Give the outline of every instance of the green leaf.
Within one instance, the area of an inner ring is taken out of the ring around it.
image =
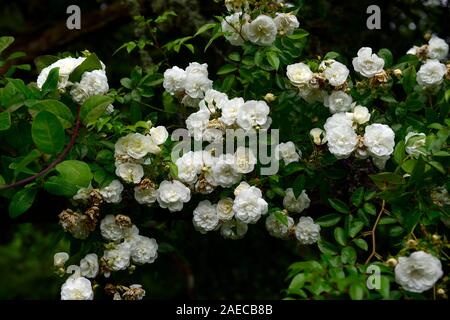
[[[217,71],[217,75],[223,75],[231,73],[237,70],[237,67],[235,65],[227,64],[223,66]]]
[[[0,54],[11,45],[14,41],[14,37],[8,36],[3,36],[1,37],[0,38]]]
[[[310,34],[309,33],[302,29],[298,29],[294,32],[295,33],[286,37],[293,40],[298,40],[306,37]]]
[[[334,236],[338,244],[345,246],[347,243],[347,237],[346,233],[344,229],[340,227],[336,227],[334,231]]]
[[[342,216],[334,213],[335,214],[330,214],[323,216],[319,217],[316,221],[316,223],[320,225],[322,227],[330,227],[335,225],[341,220]]]
[[[94,122],[103,115],[105,114],[107,108],[114,100],[113,98],[106,96],[101,95],[97,95],[89,98],[83,104],[80,109],[80,118],[83,124],[87,125]]]
[[[377,211],[376,210],[375,204],[374,206],[372,203],[365,203],[363,209],[364,207],[364,211],[372,215],[376,215]]]
[[[383,172],[385,173],[381,173],[373,175],[369,175],[370,179],[382,190],[384,190],[392,188],[397,188],[399,184],[400,185],[404,183],[404,178],[401,176],[397,174],[389,172]]]
[[[364,187],[359,187],[353,192],[351,200],[353,205],[357,207],[361,205],[363,200],[364,194]]]
[[[344,264],[348,264],[353,265],[355,264],[357,258],[357,254],[355,249],[354,248],[350,246],[345,246],[347,247],[342,248],[341,253],[341,259]]]
[[[364,288],[361,284],[357,283],[350,285],[349,292],[350,298],[353,300],[362,300],[364,297]]]
[[[402,84],[404,89],[406,93],[411,93],[413,90],[416,83],[416,71],[414,67],[415,66],[411,66],[406,69],[403,72]]]
[[[364,226],[364,222],[356,220],[353,220],[350,225],[349,230],[348,232],[350,237],[353,238],[362,230]]]
[[[401,166],[401,168],[407,173],[411,174],[414,169],[415,166],[417,162],[417,160],[413,159],[407,159]]]
[[[391,67],[394,59],[393,60],[393,55],[391,51],[389,49],[383,48],[378,51],[378,56],[382,58],[385,62],[385,68],[387,68]]]
[[[27,189],[23,189],[16,193],[11,200],[10,204],[9,205],[9,215],[11,218],[15,218],[26,212],[32,205],[34,201],[37,191],[36,189],[29,188]]]
[[[65,135],[64,130],[60,122],[57,117],[53,114],[47,111],[40,111],[32,122],[31,132],[33,141],[39,150],[45,153],[52,154],[56,154],[62,150],[64,146]]]
[[[14,170],[14,177],[17,177],[20,173],[24,172],[25,173],[34,174],[34,172],[33,172],[26,167],[32,162],[39,158],[41,154],[38,150],[34,149],[24,157],[14,162],[9,165],[9,168]]]
[[[328,199],[329,202],[332,207],[339,212],[344,213],[348,213],[350,210],[347,204],[346,204],[342,201],[338,199]]]
[[[69,81],[75,83],[80,81],[84,72],[87,72],[95,70],[102,70],[102,66],[100,61],[96,54],[95,53],[91,53],[78,67],[73,70],[69,77]]]
[[[44,189],[48,192],[55,195],[62,196],[71,197],[77,193],[78,189],[75,185],[72,184],[67,182],[63,177],[59,176],[51,176],[44,184]]]
[[[363,250],[366,251],[368,250],[368,246],[367,242],[363,239],[354,239],[353,241],[355,244],[357,246]]]
[[[411,177],[409,178],[408,185],[412,185],[416,183],[420,184],[420,183],[424,182],[422,180],[425,170],[425,162],[422,156],[420,156],[417,161],[411,174]]]
[[[57,100],[42,100],[35,104],[30,107],[30,110],[47,111],[55,115],[61,123],[62,126],[66,129],[72,127],[74,121],[74,117],[70,109],[63,103]]]
[[[306,278],[304,273],[299,273],[292,279],[290,284],[288,288],[289,291],[292,291],[297,290],[302,288],[305,282]]]
[[[0,131],[3,131],[8,130],[11,126],[11,117],[10,112],[5,111],[0,113]]]
[[[217,23],[208,23],[210,24],[206,24],[199,28],[197,32],[195,33],[194,37],[195,37],[207,31],[216,27]]]
[[[338,253],[338,249],[337,248],[333,243],[327,242],[321,239],[318,242],[318,247],[321,252],[328,255],[335,255]]]
[[[442,165],[442,164],[436,161],[431,161],[427,163],[429,164],[436,169],[436,170],[445,175],[446,173],[446,171]]]
[[[36,66],[38,72],[39,72],[43,71],[41,70],[56,62],[57,60],[58,62],[58,57],[50,55],[44,55],[36,58],[35,58],[34,62]]]
[[[56,170],[57,170],[62,178],[69,183],[76,186],[80,188],[83,187],[88,187],[93,177],[93,175],[89,166],[89,165],[84,162],[76,160],[67,160],[62,162],[56,166]]]
[[[394,151],[393,158],[396,163],[400,165],[403,161],[405,157],[405,144],[403,140],[401,140],[396,146]]]
[[[59,77],[59,67],[55,67],[57,68],[54,68],[50,71],[46,80],[42,87],[41,91],[45,94],[55,91],[58,87]]]
[[[267,53],[267,59],[270,65],[276,70],[280,69],[279,68],[280,62],[280,60],[278,56],[275,52],[270,51],[268,52]]]

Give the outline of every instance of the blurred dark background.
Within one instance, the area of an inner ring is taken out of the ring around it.
[[[178,15],[160,27],[159,41],[163,44],[171,40],[194,34],[199,27],[213,20],[214,16],[226,14],[223,2],[192,0],[125,0],[121,1],[27,0],[8,1],[0,0],[0,35],[14,36],[17,40],[8,52],[23,51],[28,54],[21,62],[33,64],[35,58],[42,55],[68,52],[79,53],[86,49],[96,53],[106,65],[111,88],[117,87],[121,78],[129,75],[131,68],[142,63],[137,52],[128,55],[124,49],[113,56],[113,52],[125,42],[136,39],[133,15],[140,14],[146,17],[155,17],[167,10],[173,10]],[[250,298],[268,299],[282,297],[281,290],[287,286],[284,280],[286,269],[299,255],[308,256],[306,249],[271,238],[261,230],[264,225],[252,226],[244,241],[223,241],[217,233],[204,236],[194,232],[190,222],[176,221],[173,225],[172,234],[186,235],[187,238],[164,239],[178,250],[161,253],[155,264],[138,269],[134,279],[143,281],[148,297],[156,299],[178,298],[182,297],[228,299]],[[299,0],[290,2],[301,8],[298,15],[301,27],[310,32],[309,45],[304,57],[323,55],[329,51],[338,51],[350,60],[361,46],[370,46],[377,50],[384,47],[390,49],[397,59],[412,46],[425,43],[424,34],[435,33],[449,42],[450,38],[448,1],[435,0],[418,1],[412,0],[374,1]],[[69,250],[68,242],[61,238],[56,215],[66,206],[63,200],[45,195],[19,220],[10,221],[4,201],[0,203],[0,299],[54,299],[59,297],[59,287],[63,281],[52,274],[53,254],[59,250]],[[232,48],[222,38],[204,54],[194,55],[183,48],[181,54],[169,56],[169,64],[184,67],[190,61],[208,62],[212,80],[217,69],[223,64],[223,58]],[[82,13],[81,30],[67,30],[66,25],[66,8],[73,3],[79,5]],[[367,6],[377,4],[381,9],[381,30],[368,30],[366,26]],[[38,74],[33,67],[31,72],[20,71],[15,76],[34,82]],[[201,50],[208,41],[207,37],[198,37],[192,43]],[[158,52],[150,50],[149,54],[157,60]],[[187,284],[193,278],[195,284]]]

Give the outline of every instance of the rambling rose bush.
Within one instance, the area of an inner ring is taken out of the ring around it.
[[[181,221],[202,234],[212,233],[226,241],[238,241],[257,224],[263,226],[272,237],[288,242],[304,259],[289,266],[287,288],[282,295],[288,299],[379,299],[430,298],[437,292],[444,298],[448,279],[445,275],[448,265],[449,189],[450,71],[447,43],[434,34],[424,46],[414,47],[396,60],[388,49],[364,47],[357,49],[353,57],[343,57],[334,51],[318,57],[303,55],[309,33],[302,29],[295,9],[278,1],[248,1],[226,0],[224,17],[201,28],[195,36],[209,34],[208,48],[220,36],[229,44],[225,64],[214,75],[201,55],[203,48],[195,48],[184,39],[177,39],[158,49],[178,53],[181,47],[196,52],[196,60],[186,65],[170,66],[157,62],[145,71],[139,66],[113,90],[108,83],[108,69],[94,53],[84,52],[82,56],[55,57],[42,68],[36,81],[27,84],[18,78],[2,77],[0,92],[0,138],[16,150],[16,154],[3,157],[0,174],[0,195],[9,200],[9,216],[15,218],[26,212],[42,191],[67,198],[67,209],[56,214],[66,237],[74,243],[87,243],[79,252],[55,252],[54,263],[56,273],[66,280],[61,288],[61,299],[91,300],[102,290],[113,299],[142,299],[149,289],[123,279],[143,264],[157,264],[161,242],[170,241],[154,234],[163,235],[164,223],[154,223],[152,214],[145,216],[142,212],[163,212],[169,220],[187,212],[191,219]],[[22,145],[9,142],[24,127],[29,143]],[[374,265],[379,271],[375,287],[369,285],[367,270]],[[140,216],[127,209],[133,202],[143,207]],[[138,115],[127,110],[147,106],[158,112],[139,111]],[[268,175],[264,169],[274,164]],[[234,141],[242,141],[235,149]]]

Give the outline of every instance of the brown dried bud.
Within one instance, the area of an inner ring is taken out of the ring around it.
[[[98,189],[93,189],[90,193],[90,203],[94,206],[100,206],[103,202],[103,198]]]
[[[386,71],[382,70],[382,71],[371,78],[370,82],[371,86],[375,87],[376,86],[382,85],[388,82],[389,77]]]
[[[142,180],[141,181],[139,185],[139,188],[143,190],[155,189],[156,187],[156,186],[149,178],[145,178]]]
[[[450,80],[450,64],[449,62],[446,66],[446,76],[445,74],[446,79]]]
[[[145,295],[145,291],[142,287],[141,285],[131,285],[122,295],[123,299],[126,300],[142,300],[142,299]]]
[[[132,224],[130,217],[129,217],[125,215],[119,214],[115,216],[115,220],[116,224],[120,226],[122,228],[129,228],[133,225]]]
[[[84,239],[88,237],[90,232],[94,230],[95,225],[93,229],[91,225],[91,221],[87,216],[82,214],[78,212],[74,212],[70,209],[66,209],[61,212],[58,216],[60,220],[59,222],[65,231],[71,233],[75,238],[80,239]]]
[[[209,122],[207,128],[210,129],[214,129],[221,130],[219,131],[225,132],[226,128],[225,124],[221,121],[218,119],[214,119],[210,121]]]
[[[104,288],[105,292],[109,295],[114,295],[116,292],[117,291],[116,286],[110,283],[107,283]]]

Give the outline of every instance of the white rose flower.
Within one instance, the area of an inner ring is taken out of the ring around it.
[[[118,271],[127,269],[130,265],[130,258],[131,254],[130,247],[129,243],[122,243],[118,245],[113,249],[104,251],[103,259],[105,260],[108,268],[112,271]]]
[[[345,113],[336,113],[327,119],[325,125],[324,124],[325,131],[330,131],[337,128],[342,127],[352,127],[352,118],[350,117]]]
[[[229,41],[231,45],[240,46],[244,44],[244,40],[241,35],[241,31],[243,27],[247,22],[249,20],[249,16],[247,15],[242,16],[242,13],[235,13],[228,16],[224,18],[224,19],[221,23],[221,29],[224,34],[225,38]]]
[[[150,205],[156,202],[157,196],[156,190],[152,187],[148,187],[136,186],[134,189],[134,196],[136,201],[140,204],[146,205]]]
[[[248,230],[248,225],[245,223],[241,221],[235,219],[231,219],[233,220],[226,221],[221,225],[220,232],[223,238],[225,239],[229,239],[234,240],[241,239],[244,237]]]
[[[316,243],[320,238],[320,229],[321,229],[319,225],[314,223],[313,219],[310,217],[301,217],[295,229],[295,234],[297,238],[301,244],[305,244],[307,245]]]
[[[246,38],[253,43],[257,45],[264,46],[271,46],[276,39],[277,31],[277,27],[274,21],[271,17],[264,15],[259,15],[256,19],[251,22],[244,25],[242,30]]]
[[[246,131],[250,130],[254,127],[258,126],[262,126],[266,123],[268,119],[268,115],[270,111],[269,107],[265,101],[258,101],[252,100],[246,102],[239,108],[236,121],[239,126]]]
[[[99,269],[98,256],[94,253],[90,253],[92,254],[87,254],[80,262],[80,266],[81,276],[88,278],[94,278],[98,275]]]
[[[203,98],[205,93],[212,88],[212,81],[208,79],[208,69],[207,71],[208,65],[206,64],[201,64],[194,62],[189,64],[189,65],[186,69],[186,73],[185,90],[189,97],[196,99],[199,98]]]
[[[299,28],[299,22],[297,18],[294,14],[290,13],[276,13],[276,17],[274,19],[275,24],[280,35],[292,35],[295,29]]]
[[[244,104],[245,102],[243,98],[234,98],[232,99],[227,101],[222,107],[222,113],[220,118],[218,119],[221,121],[226,125],[230,126],[234,124],[236,121],[239,111]]]
[[[416,79],[418,84],[423,87],[431,87],[440,85],[443,81],[444,76],[446,73],[446,66],[437,60],[427,60],[420,68],[416,75]]]
[[[68,253],[64,252],[59,252],[54,255],[54,266],[57,267],[64,267],[64,264],[69,260],[69,256]]]
[[[424,149],[426,142],[426,136],[424,133],[410,132],[406,135],[405,139],[406,153],[417,157],[420,155],[426,155],[426,153]]]
[[[157,251],[158,249],[158,245],[155,239],[136,234],[132,236],[130,240],[131,250],[131,258],[134,263],[139,264],[153,263],[156,259],[158,255]]]
[[[123,227],[116,223],[115,216],[113,215],[107,215],[101,220],[100,227],[101,234],[106,240],[113,241],[119,241],[123,239],[131,232],[132,232],[132,228],[128,227]]]
[[[169,135],[168,131],[167,130],[164,126],[157,126],[159,127],[154,127],[150,129],[150,136],[154,143],[159,146],[165,143]]]
[[[343,85],[346,81],[349,74],[349,69],[343,64],[333,59],[329,59],[322,62],[319,68],[322,68],[324,70],[323,73],[325,77],[332,86],[337,87]]]
[[[235,214],[235,218],[245,223],[255,223],[259,220],[261,216],[267,213],[268,209],[268,205],[266,201],[262,198],[262,194],[261,190],[256,187],[252,186],[239,192],[234,201],[233,210]]]
[[[164,78],[163,85],[164,89],[172,95],[177,94],[175,93],[183,92],[185,89],[186,77],[186,71],[176,66],[175,67],[168,69],[164,72]]]
[[[197,181],[198,177],[202,170],[203,166],[203,156],[208,154],[205,154],[201,151],[197,151],[195,152],[189,151],[177,160],[175,164],[177,165],[178,171],[178,177],[181,181],[191,185]]]
[[[90,198],[90,193],[94,190],[92,186],[93,185],[88,185],[90,186],[86,188],[82,188],[78,189],[77,193],[73,196],[73,200],[89,200]]]
[[[280,143],[275,149],[275,157],[278,161],[282,159],[286,165],[293,162],[298,162],[301,156],[301,154],[297,153],[297,150],[295,144],[291,141],[284,143]]]
[[[290,212],[296,213],[300,213],[302,212],[310,206],[310,200],[306,192],[306,190],[302,190],[301,194],[296,198],[292,188],[289,188],[285,190],[285,196],[283,200],[283,206]]]
[[[251,187],[247,182],[243,181],[235,188],[234,193],[234,195],[237,196],[243,191],[249,189]]]
[[[266,219],[265,226],[270,235],[276,238],[282,239],[286,239],[288,238],[290,229],[294,226],[294,221],[291,217],[287,216],[287,225],[279,221],[274,214],[270,214]]]
[[[118,164],[115,171],[116,175],[123,179],[125,182],[130,183],[138,184],[142,179],[144,175],[143,167],[141,165],[132,163],[124,163],[122,164]]]
[[[81,79],[79,83],[75,83],[72,88],[70,93],[74,101],[79,104],[83,104],[89,97],[96,95],[103,95],[107,93],[109,89],[107,76],[105,70],[93,70],[95,71],[84,72]]]
[[[217,112],[217,111],[222,109],[225,104],[229,101],[227,95],[223,93],[213,89],[209,89],[205,94],[205,95],[204,99],[200,101],[199,105],[199,109],[202,110],[206,110],[210,113],[212,114]]]
[[[47,79],[49,74],[51,70],[55,68],[59,68],[59,72],[58,89],[62,90],[66,88],[70,84],[68,80],[70,75],[74,70],[77,67],[86,59],[84,57],[76,58],[69,57],[65,58],[59,60],[43,69],[42,70],[37,79],[37,86],[40,90]]]
[[[448,54],[449,50],[449,46],[444,40],[440,38],[435,35],[433,35],[430,39],[428,43],[428,58],[432,59],[441,60],[445,60]]]
[[[309,134],[313,139],[314,144],[319,145],[326,143],[326,140],[325,131],[319,128],[315,128],[311,129]]]
[[[352,63],[354,68],[356,72],[360,73],[364,77],[370,78],[383,71],[384,65],[385,63],[383,59],[379,57],[374,53],[372,53],[372,49],[368,47],[363,47],[358,50],[357,57],[353,58]]]
[[[332,93],[324,98],[324,105],[328,108],[329,108],[331,113],[336,113],[345,112],[350,110],[352,105],[352,97],[348,94],[343,91],[333,91]]]
[[[210,231],[215,230],[219,223],[219,218],[216,209],[217,205],[213,205],[209,200],[200,201],[193,213],[193,224],[196,230],[204,234]]]
[[[227,198],[223,198],[217,203],[217,207],[216,209],[218,218],[222,221],[226,221],[230,220],[234,217],[233,206],[233,199],[232,199],[228,197]]]
[[[236,172],[240,173],[245,174],[249,173],[253,171],[256,163],[257,161],[251,149],[242,147],[238,147],[234,155],[234,167]]]
[[[60,294],[61,296],[61,300],[93,300],[94,294],[91,284],[89,280],[83,277],[71,276],[65,282],[62,286]]]
[[[143,135],[139,133],[132,133],[127,136],[126,152],[129,156],[137,160],[141,159],[149,153],[158,153],[159,149],[149,135]]]
[[[327,142],[329,150],[336,158],[341,159],[348,158],[356,148],[358,143],[358,139],[357,135],[351,126],[344,125],[342,126],[338,126],[326,131]]]
[[[122,184],[119,180],[113,180],[108,186],[99,190],[100,194],[101,194],[104,201],[108,203],[120,203],[122,199],[121,194],[124,188]]]
[[[398,259],[398,263],[395,268],[395,276],[396,282],[402,286],[406,290],[412,292],[421,293],[432,288],[437,281],[443,276],[441,261],[432,255],[422,251],[416,251],[408,257],[401,257]]]
[[[186,126],[191,136],[196,140],[202,140],[203,137],[203,133],[207,128],[209,122],[210,114],[207,110],[200,110],[200,111],[190,114],[188,118],[186,120]]]
[[[157,191],[157,200],[161,208],[168,208],[172,212],[181,211],[183,207],[183,203],[190,201],[191,196],[190,189],[180,182],[176,180],[170,181],[164,180],[160,185]]]
[[[217,158],[212,167],[212,175],[213,181],[209,182],[214,185],[218,185],[226,188],[231,186],[237,183],[241,180],[241,174],[236,171],[235,164],[235,160],[233,155],[227,154],[223,154]]]
[[[417,46],[413,46],[413,47],[409,49],[406,53],[407,54],[413,55],[417,55],[418,53],[418,51],[419,47]]]
[[[357,105],[353,108],[353,112],[347,114],[347,116],[351,117],[353,121],[354,122],[361,125],[368,122],[370,120],[371,116],[370,112],[369,111],[366,107]]]
[[[368,149],[369,153],[373,156],[378,157],[385,157],[389,156],[393,153],[395,144],[395,135],[393,131],[389,126],[382,124],[371,124],[365,128],[364,144]]]
[[[294,86],[303,86],[307,85],[312,78],[313,77],[313,73],[308,65],[307,65],[303,63],[295,63],[297,64],[288,65],[287,68],[287,76],[291,82]]]

